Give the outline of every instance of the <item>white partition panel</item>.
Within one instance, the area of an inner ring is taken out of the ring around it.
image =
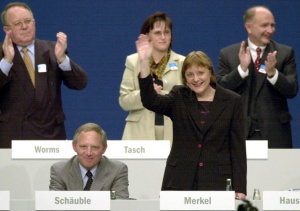
[[[0,191],[0,210],[10,210],[10,192],[8,191]]]
[[[5,190],[10,191],[11,205],[11,211],[19,211],[16,207],[21,203],[25,210],[20,211],[26,211],[26,207],[31,211],[34,203],[35,191],[47,191],[50,179],[50,166],[61,159],[12,159],[12,153],[11,149],[0,149],[0,182],[0,190]],[[266,191],[281,191],[300,188],[300,149],[268,149],[268,159],[248,159],[247,163],[248,167],[247,181],[248,199],[252,199],[254,189],[259,189],[261,192]],[[166,159],[119,159],[123,162],[126,163],[129,169],[129,187],[130,197],[143,200],[158,199],[165,167]]]

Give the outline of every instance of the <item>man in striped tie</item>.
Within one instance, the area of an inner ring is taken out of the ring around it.
[[[77,154],[67,161],[56,162],[51,168],[51,177],[49,189],[52,190],[70,190],[74,191],[83,190],[90,191],[88,190],[98,191],[102,190],[115,192],[117,198],[129,198],[128,183],[128,170],[127,165],[119,161],[111,160],[103,155],[107,148],[107,137],[105,131],[98,125],[94,123],[88,123],[81,126],[77,129],[73,139],[73,149]]]

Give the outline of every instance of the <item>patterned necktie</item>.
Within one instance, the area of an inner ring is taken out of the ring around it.
[[[35,88],[35,71],[33,67],[32,61],[28,53],[28,49],[25,47],[23,47],[21,51],[25,54],[24,55],[23,59],[28,71],[30,77],[33,85]]]
[[[256,74],[259,70],[261,61],[260,55],[261,51],[261,48],[258,47],[256,50],[257,54],[257,57],[255,61],[255,66]]]
[[[92,179],[93,175],[89,170],[88,170],[86,174],[86,175],[88,178],[88,180],[85,187],[84,188],[85,191],[89,191],[93,182],[93,177]]]

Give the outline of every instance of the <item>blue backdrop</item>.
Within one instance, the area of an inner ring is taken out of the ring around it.
[[[218,53],[221,48],[234,43],[239,42],[247,38],[242,19],[245,10],[249,7],[255,5],[266,5],[271,9],[275,17],[276,25],[276,33],[273,40],[295,47],[296,61],[300,63],[300,29],[299,25],[300,19],[300,0],[264,0],[258,1],[222,0],[180,0],[176,1],[168,0],[163,1],[155,0],[148,1],[136,0],[46,0],[39,1],[35,0],[27,0],[26,2],[33,9],[37,28],[37,37],[41,39],[56,40],[56,33],[63,30],[68,36],[68,50],[70,58],[76,62],[85,69],[88,75],[88,85],[83,91],[76,91],[62,88],[64,108],[67,117],[66,126],[68,139],[71,139],[76,128],[85,122],[94,122],[100,124],[107,133],[110,140],[117,140],[121,139],[127,113],[121,109],[118,102],[119,88],[123,73],[126,56],[135,52],[135,41],[138,36],[142,24],[148,16],[156,11],[164,11],[170,16],[173,22],[173,50],[186,56],[190,51],[199,50],[206,52],[211,58],[217,72]],[[300,114],[299,110],[300,100],[300,96],[288,101],[293,118],[292,124],[294,147],[300,149]],[[1,0],[0,4],[1,12],[9,1]],[[4,40],[4,33],[0,33],[0,40]]]

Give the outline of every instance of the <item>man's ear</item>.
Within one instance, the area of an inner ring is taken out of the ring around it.
[[[72,142],[72,146],[74,151],[77,152],[76,149],[76,144],[73,140]]]
[[[6,33],[10,30],[8,26],[4,26],[3,29],[4,32]]]
[[[109,145],[106,145],[103,150],[103,155],[105,153],[108,146]]]
[[[249,35],[251,32],[251,25],[248,21],[248,23],[245,23],[244,25],[247,32]]]

